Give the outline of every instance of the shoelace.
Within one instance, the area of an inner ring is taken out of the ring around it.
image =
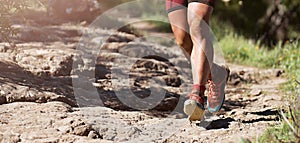
[[[219,103],[218,98],[219,97],[218,93],[220,93],[220,86],[222,85],[218,85],[214,83],[210,80],[208,82],[209,85],[210,97],[213,101],[213,103]]]

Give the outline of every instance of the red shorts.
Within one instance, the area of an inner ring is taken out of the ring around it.
[[[197,2],[209,5],[210,6],[214,7],[215,5],[216,0],[166,0],[166,9],[168,13],[179,9],[186,8],[188,7],[188,3],[193,2]]]

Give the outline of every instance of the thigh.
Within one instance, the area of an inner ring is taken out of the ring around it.
[[[198,2],[190,2],[188,5],[188,23],[191,24],[192,22],[203,20],[209,25],[209,23],[210,17],[213,11],[213,7],[207,4]]]
[[[179,31],[188,33],[189,27],[187,19],[187,9],[185,8],[186,9],[181,9],[170,12],[168,14],[169,21],[172,27],[173,32],[176,32],[174,33],[175,35],[177,31],[178,33]]]
[[[187,11],[188,1],[186,0],[166,0],[166,6],[168,14],[169,21],[171,25],[173,33],[177,43],[184,52],[185,56],[189,59],[192,49],[193,46],[190,38],[189,31],[189,27],[187,19]]]
[[[187,16],[187,12],[188,0],[166,0],[166,9],[168,13],[168,17],[171,25],[172,27],[173,32],[179,31],[183,31],[188,32],[187,30],[189,29],[188,27]]]
[[[189,55],[191,54],[193,45],[190,36],[189,31],[189,27],[187,19],[187,9],[185,8],[186,9],[181,9],[173,11],[169,13],[168,14],[169,19],[172,29],[173,33],[177,43],[184,51],[185,56],[189,59]]]
[[[168,13],[169,22],[170,22],[173,32],[177,41],[178,41],[180,37],[184,38],[184,35],[189,33],[188,32],[189,28],[187,18],[187,12],[188,0],[166,0],[166,9]]]

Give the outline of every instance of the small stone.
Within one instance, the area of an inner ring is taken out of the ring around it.
[[[9,47],[5,45],[0,45],[0,52],[4,52],[3,53],[8,51],[9,49]]]
[[[90,131],[88,135],[88,138],[95,139],[99,138],[99,135],[94,131]]]
[[[92,128],[88,125],[81,125],[83,126],[79,126],[74,128],[74,132],[72,132],[76,135],[83,136],[88,136],[89,133],[91,129]]]
[[[2,104],[6,104],[7,102],[6,97],[4,96],[0,96],[0,106]]]
[[[281,75],[285,73],[285,71],[283,70],[280,70],[276,71],[276,77],[280,77]]]
[[[251,96],[258,96],[262,94],[262,91],[258,89],[252,89],[249,94]]]
[[[236,114],[236,111],[231,111],[229,115],[233,115]]]

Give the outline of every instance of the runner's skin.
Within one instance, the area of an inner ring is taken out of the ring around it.
[[[169,13],[168,15],[172,28],[175,38],[179,46],[183,49],[185,54],[187,58],[191,60],[192,67],[193,79],[194,84],[205,85],[207,81],[210,71],[212,65],[210,64],[213,60],[213,48],[212,44],[208,38],[209,34],[209,27],[207,26],[209,24],[209,20],[213,10],[213,7],[201,3],[195,2],[190,2],[187,9],[180,9]],[[186,33],[191,30],[190,34]],[[205,25],[203,21],[204,20],[207,25]]]

